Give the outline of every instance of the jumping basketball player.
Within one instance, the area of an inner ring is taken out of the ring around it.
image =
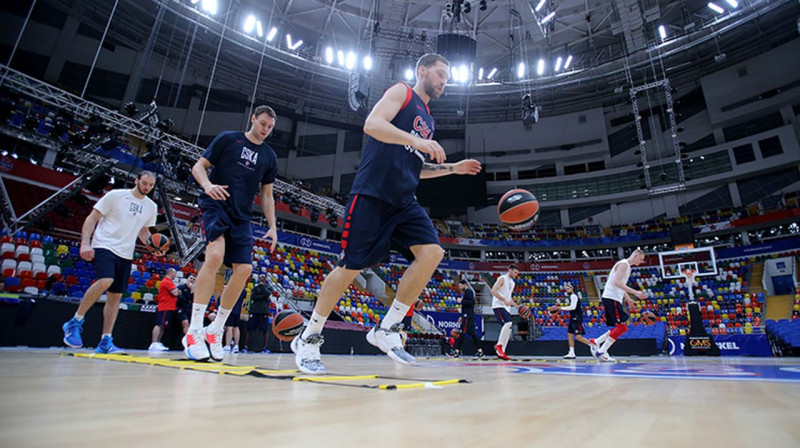
[[[512,295],[515,285],[514,281],[519,273],[518,265],[512,264],[508,268],[507,273],[499,276],[492,289],[492,309],[501,327],[497,345],[495,347],[496,354],[498,358],[506,360],[510,359],[505,352],[512,330],[513,319],[510,313],[511,307],[515,305],[512,299]]]
[[[590,350],[604,362],[617,362],[608,353],[609,348],[628,330],[626,323],[630,317],[623,306],[623,300],[627,305],[629,310],[636,310],[635,303],[628,294],[632,294],[642,301],[646,296],[644,292],[635,290],[627,285],[632,266],[638,266],[645,260],[645,253],[640,249],[636,249],[628,258],[616,262],[611,271],[605,285],[602,296],[602,300],[605,311],[606,324],[611,329],[596,339],[590,339],[590,343],[596,346],[590,345]],[[594,347],[599,346],[599,350]]]
[[[565,292],[569,295],[570,304],[564,307],[555,306],[551,308],[551,312],[560,310],[569,311],[570,317],[568,327],[568,337],[569,353],[562,358],[566,359],[575,359],[574,343],[575,339],[587,345],[593,353],[597,351],[597,346],[592,341],[588,340],[583,336],[585,333],[582,322],[583,318],[583,311],[580,297],[576,294],[572,285],[568,283],[564,285]]]
[[[477,174],[482,167],[477,160],[464,160],[454,164],[445,164],[445,150],[433,139],[434,123],[427,102],[441,95],[449,77],[449,62],[438,54],[425,54],[417,62],[416,70],[417,82],[413,88],[404,83],[398,83],[387,90],[366,119],[363,131],[369,136],[350,194],[342,236],[342,255],[338,266],[325,279],[309,324],[301,335],[293,340],[291,347],[296,355],[296,364],[301,371],[308,374],[321,374],[326,371],[320,359],[320,348],[324,341],[321,333],[332,308],[361,270],[383,261],[388,254],[391,242],[404,256],[413,261],[400,280],[395,300],[381,322],[367,334],[368,343],[378,347],[397,363],[409,364],[415,361],[403,348],[401,338],[401,321],[429,280],[444,254],[430,218],[414,196],[420,179],[456,174]]]
[[[250,222],[255,192],[260,188],[262,209],[270,228],[264,237],[271,240],[270,252],[274,251],[277,241],[277,235],[273,186],[277,172],[277,156],[270,146],[263,142],[275,126],[276,114],[272,108],[263,105],[256,107],[251,117],[251,129],[246,132],[223,132],[218,135],[192,168],[192,174],[204,191],[198,201],[202,214],[203,234],[207,244],[204,263],[197,275],[191,319],[188,332],[183,340],[186,355],[191,359],[221,361],[223,357],[222,337],[224,325],[245,284],[251,275],[253,238]],[[215,284],[216,273],[223,263],[232,266],[233,272],[220,297],[218,315],[208,327],[203,328],[203,318]],[[207,170],[214,167],[210,175]]]

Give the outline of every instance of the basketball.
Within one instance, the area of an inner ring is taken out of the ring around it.
[[[657,318],[654,313],[650,312],[651,311],[647,311],[643,313],[642,314],[642,318],[644,322],[648,325],[650,325],[654,324],[657,320]]]
[[[414,305],[414,306],[415,311],[418,311],[422,309],[424,305],[424,304],[422,300],[417,300]]]
[[[274,335],[278,338],[284,341],[292,341],[302,330],[304,323],[302,316],[295,312],[287,310],[277,314],[273,320],[272,330]]]
[[[151,252],[161,251],[162,252],[166,252],[170,245],[170,239],[165,235],[160,233],[156,233],[150,235],[147,240],[146,245],[147,249]]]
[[[498,203],[498,214],[501,221],[505,224],[513,231],[522,231],[527,230],[534,226],[538,220],[539,208],[539,203],[535,196],[528,191],[523,189],[512,189],[504,194]]]
[[[451,330],[451,336],[456,339],[461,336],[461,331],[457,328],[455,328]]]
[[[518,312],[519,316],[525,319],[529,318],[531,313],[531,312],[528,306],[524,305],[520,305],[518,308]]]

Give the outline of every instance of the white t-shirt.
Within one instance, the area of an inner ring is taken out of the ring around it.
[[[511,300],[513,291],[515,286],[515,283],[513,279],[509,278],[508,274],[504,274],[500,276],[504,281],[502,287],[498,290],[499,295],[500,295],[506,299]],[[505,308],[509,313],[511,307],[507,305],[493,295],[492,296],[492,308]]]
[[[577,306],[578,301],[578,297],[577,294],[573,293],[570,296],[570,303],[569,305],[565,307],[561,307],[562,310],[569,311],[575,310]]]
[[[623,259],[616,263],[609,274],[601,297],[615,300],[622,303],[625,291],[615,285],[613,279],[615,275],[614,272],[618,265],[620,265],[621,275],[621,284],[627,284],[631,271],[631,267],[627,259]]]
[[[129,189],[116,189],[110,191],[99,200],[93,207],[103,215],[99,220],[92,239],[92,248],[101,248],[109,250],[123,259],[132,260],[138,235],[142,227],[153,227],[156,222],[157,206],[148,196],[138,200]]]

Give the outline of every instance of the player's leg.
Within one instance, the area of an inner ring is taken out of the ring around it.
[[[470,322],[467,328],[467,332],[469,333],[476,348],[475,358],[482,358],[484,355],[482,348],[480,344],[480,339],[477,333],[477,326],[476,319],[474,316],[470,318]]]
[[[114,278],[106,293],[107,298],[103,311],[103,327],[101,339],[95,351],[98,353],[111,354],[122,354],[126,352],[113,344],[112,333],[119,310],[119,306],[121,299],[123,293],[127,287],[130,276],[130,272],[131,260],[126,260],[113,254],[111,254],[114,271]]]
[[[493,310],[498,322],[501,326],[500,332],[498,338],[498,342],[495,346],[496,354],[498,358],[508,360],[509,358],[506,353],[507,344],[511,334],[513,320],[509,312],[504,308],[493,308]]]
[[[622,304],[614,300],[603,298],[606,317],[606,323],[610,329],[607,337],[598,350],[597,354],[603,361],[610,362],[616,362],[608,353],[608,350],[614,343],[618,339],[627,331],[627,326],[625,323],[628,319],[628,315],[622,308]]]
[[[570,328],[567,334],[568,342],[569,349],[567,354],[562,357],[565,359],[574,359],[576,358],[574,348],[574,335],[572,331],[572,328]]]
[[[86,291],[73,318],[63,324],[62,328],[64,332],[64,336],[63,340],[66,345],[73,348],[79,348],[83,346],[81,334],[83,330],[82,325],[86,314],[97,301],[109,288],[113,283],[116,272],[114,260],[115,255],[111,252],[105,249],[95,249],[95,276],[96,280]]]

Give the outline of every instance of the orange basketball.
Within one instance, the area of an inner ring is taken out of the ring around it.
[[[170,239],[165,235],[160,233],[156,233],[150,235],[147,240],[146,244],[146,248],[151,252],[159,251],[166,252],[170,245]]]
[[[424,305],[424,304],[422,300],[417,300],[414,305],[414,306],[415,311],[418,311],[422,309]]]
[[[292,311],[286,310],[277,314],[273,320],[272,331],[275,336],[284,341],[292,341],[302,331],[304,323],[303,319],[301,315]]]
[[[501,221],[514,231],[523,231],[529,229],[535,225],[538,219],[539,209],[539,203],[535,196],[528,191],[523,189],[512,189],[503,195],[498,203],[498,214]]]
[[[525,319],[529,318],[531,314],[530,308],[528,306],[524,305],[520,305],[518,308],[518,312],[519,316]]]
[[[651,325],[655,323],[657,320],[657,318],[654,313],[650,312],[651,311],[647,311],[641,314],[641,316],[643,320],[647,325]]]
[[[457,338],[461,336],[461,331],[457,328],[455,328],[451,330],[451,335],[453,338]]]

